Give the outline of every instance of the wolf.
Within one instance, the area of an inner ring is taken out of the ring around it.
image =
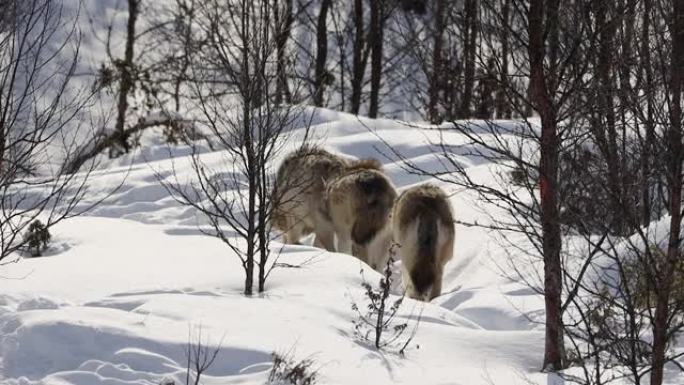
[[[325,197],[327,182],[343,173],[349,164],[348,160],[333,154],[317,146],[304,146],[289,154],[282,162],[277,172],[275,186],[273,194],[274,201],[273,218],[273,227],[283,232],[285,244],[299,244],[300,239],[308,234],[315,233],[315,246],[331,251],[335,251],[334,236],[334,229],[327,209]]]
[[[338,241],[338,250],[355,256],[367,263],[377,270],[382,269],[389,255],[389,248],[391,241],[390,216],[393,205],[397,195],[394,185],[382,171],[380,163],[374,159],[364,159],[352,163],[341,175],[329,182],[327,189],[327,206]]]
[[[424,301],[428,301],[440,295],[441,291],[443,271],[444,266],[453,256],[453,247],[455,235],[453,213],[447,196],[441,188],[431,184],[423,184],[405,190],[398,198],[393,209],[392,218],[393,240],[400,245],[398,251],[402,261],[402,276],[407,295],[412,298]]]

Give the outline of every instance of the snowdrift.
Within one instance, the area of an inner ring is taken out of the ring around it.
[[[192,176],[186,146],[170,148],[151,138],[135,153],[101,169],[91,176],[89,200],[93,201],[120,185],[113,195],[85,216],[64,222],[54,229],[52,251],[48,257],[21,260],[0,270],[0,381],[9,384],[154,384],[185,381],[186,344],[200,328],[206,345],[220,350],[216,361],[203,378],[206,384],[265,384],[271,361],[271,353],[292,351],[297,358],[312,358],[320,372],[320,384],[496,384],[553,383],[555,376],[538,373],[543,351],[543,328],[536,322],[543,314],[543,301],[529,289],[504,277],[502,270],[510,256],[489,232],[477,227],[457,226],[454,259],[446,266],[443,295],[425,305],[406,298],[399,319],[420,320],[418,331],[405,357],[380,352],[354,339],[352,302],[363,304],[362,277],[375,284],[380,276],[353,257],[304,246],[283,246],[275,241],[274,250],[281,250],[279,262],[291,265],[305,264],[299,268],[276,268],[267,283],[267,293],[248,299],[241,294],[242,271],[238,261],[222,243],[198,231],[204,220],[195,211],[178,205],[157,179],[171,177],[172,166],[178,175]],[[431,180],[405,171],[395,151],[427,170],[444,168],[435,157],[440,133],[428,126],[418,128],[390,120],[370,120],[328,110],[307,109],[316,142],[335,152],[352,157],[377,157],[399,189]],[[494,166],[469,155],[466,139],[455,132],[442,136],[474,178],[488,179]],[[483,206],[473,195],[447,184],[440,184],[450,194],[456,218],[468,222],[482,217]],[[222,159],[221,154],[208,149],[200,156],[209,165]]]

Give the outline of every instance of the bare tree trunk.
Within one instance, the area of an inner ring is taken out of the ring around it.
[[[383,6],[384,0],[371,0],[370,20],[369,43],[371,47],[371,83],[369,111],[368,116],[375,119],[378,116],[379,106],[379,94],[381,85],[383,46]]]
[[[128,0],[128,14],[127,29],[124,58],[120,65],[120,82],[117,109],[117,117],[115,125],[115,130],[119,136],[119,144],[122,150],[127,153],[130,149],[125,132],[125,124],[128,107],[128,97],[134,86],[134,80],[132,72],[134,69],[134,53],[136,24],[139,11],[140,0]]]
[[[643,226],[649,225],[651,217],[651,195],[650,191],[651,161],[651,150],[655,141],[655,129],[653,123],[653,113],[654,109],[653,90],[650,89],[646,91],[646,102],[645,141],[643,147],[641,163],[641,222]],[[643,12],[641,41],[640,53],[641,67],[644,74],[646,87],[652,87],[653,81],[652,65],[650,55],[650,30],[652,6],[651,0],[643,0]]]
[[[528,27],[529,39],[528,54],[530,66],[530,91],[533,104],[541,119],[542,129],[540,148],[541,155],[539,183],[541,207],[542,237],[542,247],[544,266],[544,292],[546,316],[545,335],[545,351],[543,365],[544,370],[559,370],[563,368],[565,358],[561,304],[562,283],[561,278],[561,237],[558,204],[558,138],[556,113],[553,101],[547,91],[547,81],[544,67],[545,51],[545,30],[558,28],[557,24],[544,27],[544,17],[545,5],[543,0],[531,0],[528,13]]]
[[[364,48],[365,44],[364,33],[363,10],[363,0],[354,0],[354,22],[355,28],[353,48],[353,64],[351,86],[352,91],[351,96],[351,113],[358,114],[360,109],[361,99],[366,62],[364,58]]]
[[[474,0],[465,0],[464,7],[464,60],[464,84],[459,117],[463,119],[470,117],[471,113],[471,107],[472,99],[475,83],[475,65],[476,55],[477,23],[477,2]]]
[[[542,129],[540,175],[540,193],[542,216],[544,275],[544,286],[546,317],[546,324],[545,351],[543,367],[547,369],[558,370],[564,368],[565,355],[563,337],[563,325],[561,309],[561,296],[562,292],[560,251],[561,247],[560,221],[558,209],[558,188],[557,184],[558,156],[558,143],[556,123],[553,113],[539,111],[542,118]]]
[[[483,71],[478,83],[478,92],[479,96],[475,113],[475,116],[479,119],[492,119],[495,108],[493,95],[494,95],[496,84],[497,82],[495,73],[496,71],[495,61],[494,57],[490,57],[487,62],[487,68]]]
[[[617,199],[612,199],[614,207],[610,210],[614,213],[611,226],[613,230],[620,234],[624,233],[624,227],[620,207],[624,202],[625,195],[621,187],[620,157],[618,151],[618,143],[615,112],[613,103],[615,87],[612,75],[615,23],[609,16],[609,7],[613,6],[607,2],[594,2],[595,8],[597,29],[599,30],[599,47],[597,65],[597,73],[599,80],[597,87],[597,93],[599,109],[598,114],[604,119],[597,119],[594,127],[595,135],[599,140],[599,146],[605,159],[608,170],[608,182],[612,193]],[[604,129],[607,135],[603,134]]]
[[[501,66],[500,70],[501,76],[499,80],[499,88],[496,94],[496,108],[497,118],[502,119],[511,119],[511,110],[510,102],[506,97],[506,89],[509,87],[508,72],[510,49],[510,44],[507,32],[502,34],[500,34],[501,44]],[[504,0],[502,7],[502,25],[507,26],[510,22],[510,18],[511,0]]]
[[[438,106],[440,98],[440,91],[443,87],[442,82],[443,77],[442,75],[445,67],[443,63],[443,53],[445,22],[446,0],[436,0],[434,39],[432,57],[432,73],[431,71],[428,87],[428,105],[427,112],[429,121],[434,124],[440,123],[442,118],[439,113]]]
[[[670,222],[666,262],[657,287],[656,305],[653,323],[653,337],[651,385],[660,385],[663,381],[663,372],[666,352],[669,335],[669,321],[672,311],[669,301],[672,289],[673,278],[681,259],[680,244],[680,239],[682,212],[681,204],[682,196],[682,162],[684,158],[682,142],[682,114],[681,97],[684,66],[684,0],[674,0],[673,5],[673,16],[671,32],[672,44],[672,54],[670,66],[671,107],[670,116],[670,123],[666,133],[666,175],[668,186]]]
[[[7,145],[6,141],[7,142],[5,130],[4,117],[0,115],[0,175],[3,175],[4,171],[5,151]],[[0,93],[0,111],[3,111],[2,99],[2,95]]]
[[[266,149],[260,148],[258,152],[259,158],[258,172],[260,180],[258,184],[259,190],[258,228],[259,259],[258,266],[258,292],[262,294],[265,290],[265,284],[268,273],[267,263],[270,256],[269,241],[270,227],[269,223],[271,222],[270,215],[272,211],[274,198],[270,186],[268,176],[269,169],[268,164],[268,155]]]
[[[332,13],[332,17],[334,28],[334,36],[338,51],[337,61],[337,65],[339,69],[339,78],[336,82],[339,86],[339,103],[337,109],[345,112],[347,103],[347,94],[346,90],[349,67],[347,63],[349,53],[347,45],[351,35],[349,20],[353,14],[353,8],[346,18],[341,16],[344,11],[348,10],[347,7],[341,7],[337,11]]]
[[[313,102],[315,106],[322,106],[327,73],[326,66],[328,45],[327,28],[327,15],[331,4],[331,0],[322,0],[316,30],[316,36],[317,42],[314,81],[314,87]]]
[[[183,55],[181,59],[181,67],[179,72],[174,80],[174,88],[173,92],[174,106],[176,112],[180,112],[181,96],[181,87],[186,78],[191,62],[192,48],[192,25],[195,15],[195,5],[194,0],[192,0],[189,6],[181,1],[177,1],[178,14],[175,16],[179,18],[186,24],[181,37],[183,46]]]
[[[7,139],[6,126],[5,122],[7,119],[8,110],[5,105],[6,102],[3,101],[3,90],[0,86],[0,176],[4,175],[4,163],[6,154],[5,154],[7,143]],[[5,49],[1,44],[0,48]]]
[[[260,202],[258,215],[259,217],[258,238],[259,246],[258,292],[262,294],[265,290],[265,284],[268,273],[267,263],[270,255],[269,244],[269,238],[270,229],[268,223],[270,219],[270,209],[269,205],[265,204],[269,199],[270,191],[265,188],[267,184],[267,171],[266,159],[262,158],[260,161],[260,175],[261,181],[259,185],[261,188],[259,199]]]
[[[246,172],[249,185],[248,190],[247,215],[247,228],[245,240],[247,245],[245,257],[245,281],[244,294],[250,296],[253,292],[253,280],[255,259],[255,241],[257,237],[257,229],[256,225],[257,215],[256,211],[258,187],[256,179],[257,176],[255,166],[256,162],[256,158],[251,129],[251,115],[250,113],[252,104],[249,96],[242,105],[243,125],[245,139],[246,165]],[[247,53],[244,53],[245,58],[243,60],[247,62]],[[249,68],[246,64],[244,68]],[[249,82],[249,79],[244,80]]]
[[[252,23],[257,22],[251,18],[251,10],[246,0],[242,0],[240,7],[242,15],[240,20],[241,26],[240,37],[242,45],[239,49],[240,59],[239,92],[242,102],[240,106],[242,110],[242,126],[245,154],[244,174],[248,181],[247,200],[247,210],[246,214],[247,226],[245,239],[246,245],[246,251],[244,260],[245,278],[244,295],[253,295],[253,283],[256,230],[256,211],[258,187],[256,179],[257,175],[255,166],[256,162],[255,145],[253,140],[252,117],[251,112],[254,106],[255,95],[260,92],[259,86],[250,75],[250,73],[256,74],[255,64],[250,58],[251,45],[250,40],[254,39]]]
[[[258,204],[256,212],[256,235],[255,243],[257,247],[253,260],[258,267],[257,284],[258,292],[262,293],[265,289],[265,285],[268,256],[269,258],[268,233],[270,219],[269,214],[272,203],[269,197],[272,191],[267,174],[269,169],[268,160],[269,153],[268,146],[263,143],[269,143],[261,138],[271,133],[267,126],[266,130],[261,124],[257,124],[258,128],[256,137],[254,141],[255,151],[255,162],[253,167],[255,176],[255,187]],[[272,41],[270,31],[271,17],[271,11],[278,12],[277,8],[271,9],[270,0],[262,0],[258,13],[261,19],[261,32],[259,38],[264,43],[258,48],[262,51],[256,63],[256,77],[261,80],[259,94],[264,95],[262,111],[267,109],[268,120],[278,119],[271,114],[273,108],[268,97],[269,93],[269,76],[268,71],[269,59],[272,49],[268,47]],[[263,112],[257,112],[259,121],[264,120]],[[258,253],[258,262],[256,259]]]
[[[656,297],[656,307],[653,322],[653,336],[652,359],[651,364],[652,368],[650,380],[650,384],[655,385],[661,385],[663,381],[663,370],[665,362],[665,354],[667,343],[667,333],[668,315],[669,311],[668,306],[670,288],[661,283],[660,292]],[[671,276],[671,272],[665,272],[667,276]]]
[[[276,4],[275,11],[276,26],[277,30],[276,41],[276,73],[277,79],[275,96],[275,104],[281,105],[284,99],[287,104],[292,103],[292,97],[290,93],[287,81],[286,66],[286,48],[291,32],[291,27],[293,22],[292,5],[292,0],[283,0],[284,6],[281,14],[281,9],[277,4],[279,0],[274,0]]]
[[[621,188],[627,207],[638,207],[638,187],[632,180],[632,173],[627,170],[633,170],[628,154],[630,151],[628,147],[628,132],[630,128],[630,123],[634,121],[634,127],[638,126],[635,120],[636,114],[630,114],[630,104],[629,95],[633,94],[631,83],[631,68],[639,67],[634,59],[633,48],[635,41],[635,31],[634,27],[635,21],[637,0],[627,0],[625,4],[620,3],[619,8],[625,7],[625,12],[620,24],[623,32],[620,44],[622,48],[622,59],[614,63],[617,68],[619,76],[618,110],[621,132],[620,164]],[[639,226],[638,214],[628,218],[622,218],[623,230],[627,233],[631,233],[635,227]]]

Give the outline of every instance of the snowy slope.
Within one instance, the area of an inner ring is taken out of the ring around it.
[[[269,279],[267,294],[248,299],[241,295],[242,273],[237,260],[220,241],[200,234],[197,228],[203,221],[193,210],[178,205],[157,180],[157,173],[169,179],[172,165],[181,176],[191,176],[187,157],[190,149],[181,147],[172,149],[149,141],[139,152],[95,173],[89,183],[92,201],[121,184],[115,194],[86,216],[66,221],[54,229],[52,250],[47,257],[23,260],[0,269],[0,382],[11,384],[157,384],[168,378],[184,384],[185,349],[190,335],[201,327],[206,344],[220,347],[219,357],[204,379],[207,384],[264,384],[270,365],[272,352],[294,351],[298,358],[312,357],[320,369],[320,384],[495,384],[554,383],[555,377],[538,373],[543,351],[543,328],[536,322],[543,314],[543,303],[530,289],[506,279],[502,273],[509,256],[487,230],[457,225],[454,258],[446,267],[442,296],[425,305],[406,299],[400,317],[416,319],[422,307],[422,319],[413,343],[405,358],[390,354],[381,354],[352,338],[352,300],[363,304],[361,263],[351,256],[326,252],[307,246],[283,246],[280,261],[295,264],[314,258],[302,268],[277,268]],[[441,168],[428,141],[439,139],[435,130],[410,128],[390,120],[360,120],[351,115],[325,110],[311,110],[317,141],[333,151],[355,157],[378,157],[399,189],[428,180],[406,172],[391,154],[387,144],[424,168]],[[483,219],[482,206],[466,191],[443,185],[450,193],[457,219],[468,221]],[[492,166],[468,155],[464,147],[461,160],[474,178],[491,179]],[[444,138],[457,149],[466,141],[455,133]],[[207,164],[221,161],[221,154],[209,151],[202,155]],[[373,283],[380,277],[366,267],[363,275]]]

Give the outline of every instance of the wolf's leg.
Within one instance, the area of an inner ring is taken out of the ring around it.
[[[297,225],[290,226],[289,230],[284,234],[284,242],[287,244],[292,244],[296,245],[300,244],[300,240],[302,236],[303,230],[302,225],[300,224],[295,224]]]
[[[327,229],[323,230],[316,231],[316,238],[315,236],[314,246],[325,249],[329,251],[334,252],[335,251],[334,242],[334,238],[335,232],[331,229]]]
[[[299,239],[298,235],[292,232],[288,232],[283,235],[284,237],[284,242],[285,244],[298,245],[299,243]]]
[[[442,285],[443,267],[442,269],[441,267],[437,269],[434,283],[433,284],[432,289],[429,300],[431,300],[441,295]]]
[[[439,254],[437,262],[437,268],[436,275],[431,294],[431,299],[441,295],[444,267],[447,263],[453,256],[453,249],[454,243],[453,230],[451,233],[447,230],[440,228],[440,233],[447,234],[447,239],[439,250]]]
[[[405,293],[409,298],[415,298],[415,295],[413,285],[408,268],[404,265],[403,264],[401,270],[402,282],[404,287]]]
[[[323,218],[318,217],[316,222],[314,246],[325,249],[332,252],[336,251],[335,246],[335,231],[333,225],[328,221]]]
[[[349,232],[339,232],[337,233],[338,237],[338,251],[342,253],[346,253],[347,254],[352,255],[352,243],[351,236]]]
[[[352,247],[352,254],[361,260],[370,265],[373,269],[377,269],[376,268],[369,259],[368,247],[365,245],[361,245],[354,243],[353,242]]]

